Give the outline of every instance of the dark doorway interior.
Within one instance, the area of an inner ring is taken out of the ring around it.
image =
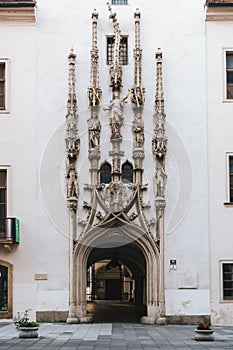
[[[93,248],[89,256],[87,271],[87,310],[88,316],[94,317],[94,322],[140,322],[140,318],[146,314],[145,301],[146,303],[146,265],[144,256],[141,250],[135,241],[132,243],[117,247],[111,248]]]

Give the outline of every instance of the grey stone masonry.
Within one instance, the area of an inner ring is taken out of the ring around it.
[[[0,322],[0,350],[39,350],[43,349],[50,350],[73,350],[77,349],[84,350],[102,350],[106,349],[117,350],[129,349],[134,350],[140,349],[185,350],[193,349],[198,350],[206,350],[213,349],[218,350],[233,349],[233,327],[214,327],[215,342],[200,342],[194,340],[194,330],[195,326],[177,325],[167,325],[163,326],[151,325],[145,325],[134,323],[115,323],[75,324],[55,323],[57,324],[45,323],[41,324],[38,339],[22,339],[18,338],[18,334],[14,327],[13,323]]]

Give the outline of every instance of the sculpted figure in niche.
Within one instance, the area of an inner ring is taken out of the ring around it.
[[[89,149],[91,149],[99,147],[100,143],[100,135],[101,127],[100,123],[98,119],[98,116],[96,112],[93,112],[92,116],[93,117],[88,120],[89,134]]]
[[[135,147],[139,147],[139,148],[143,147],[144,143],[144,123],[141,117],[140,113],[136,113],[135,118],[133,122],[132,127],[134,133],[135,139]]]
[[[167,178],[167,176],[162,165],[158,165],[160,166],[157,169],[155,178],[156,186],[156,195],[161,197],[165,197],[165,189]]]
[[[128,94],[127,96],[123,98],[119,98],[118,93],[116,92],[114,92],[113,96],[113,100],[109,107],[111,115],[111,122],[110,124],[112,132],[112,138],[117,138],[121,137],[120,129],[123,123],[123,109],[125,100],[128,98]]]
[[[78,175],[76,170],[74,164],[71,164],[68,171],[67,176],[67,198],[77,198],[79,194],[78,183]]]

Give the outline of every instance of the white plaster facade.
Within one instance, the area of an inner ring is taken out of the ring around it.
[[[82,5],[73,0],[55,2],[38,0],[36,25],[1,25],[0,31],[8,40],[0,43],[0,53],[11,61],[10,95],[10,114],[0,116],[1,127],[0,131],[4,146],[0,151],[0,165],[10,165],[9,214],[19,218],[21,227],[21,243],[10,252],[0,247],[1,259],[13,264],[13,314],[29,307],[35,312],[55,311],[64,312],[68,311],[69,293],[69,250],[68,215],[65,199],[65,143],[65,120],[68,89],[68,64],[67,57],[72,46],[77,55],[76,76],[76,91],[78,102],[80,149],[78,167],[80,191],[78,213],[78,220],[84,220],[86,215],[81,202],[89,200],[87,191],[83,190],[85,184],[90,182],[88,151],[87,121],[89,117],[87,89],[90,84],[91,16],[94,7],[99,14],[98,26],[99,74],[103,105],[108,107],[111,97],[108,68],[106,64],[106,35],[111,35],[113,31],[105,1],[86,0]],[[172,0],[146,1],[130,0],[129,5],[114,6],[122,33],[128,36],[129,64],[123,67],[123,96],[132,87],[134,76],[133,50],[134,46],[134,11],[139,7],[141,14],[142,79],[146,92],[144,120],[145,126],[145,153],[143,183],[149,184],[143,200],[151,202],[151,208],[144,211],[148,219],[155,217],[154,193],[153,188],[154,162],[151,149],[155,88],[156,84],[155,51],[161,46],[163,53],[163,83],[167,124],[166,129],[168,140],[167,171],[168,176],[166,199],[164,248],[165,284],[165,304],[167,317],[210,315],[209,280],[208,188],[207,165],[207,129],[205,53],[205,14],[202,2],[180,0],[175,6]],[[125,152],[125,159],[132,159],[131,125],[133,116],[129,102],[125,109],[122,148]],[[108,152],[110,148],[108,117],[103,110],[100,115],[102,126],[100,164],[109,158]],[[176,270],[170,269],[170,260],[177,260]],[[77,224],[77,239],[81,230],[81,225]],[[34,279],[36,274],[45,277],[41,280]],[[9,135],[14,138],[9,148]],[[155,237],[156,233],[154,225],[151,230]],[[228,211],[221,203],[221,211]],[[23,82],[20,78],[24,69]],[[22,36],[28,40],[21,41]]]
[[[0,31],[2,39],[0,44],[1,60],[6,61],[7,75],[7,102],[6,111],[1,110],[0,115],[0,138],[1,140],[0,159],[1,168],[8,170],[7,177],[7,217],[16,217],[20,219],[21,232],[21,241],[19,245],[9,246],[4,249],[1,243],[0,254],[0,260],[13,265],[13,311],[24,310],[30,306],[35,310],[37,297],[34,276],[36,269],[36,259],[37,219],[36,200],[37,196],[36,192],[37,185],[36,162],[36,111],[36,30],[35,23],[24,19],[15,21],[14,19],[3,21],[1,11]]]
[[[232,208],[229,197],[229,179],[228,156],[232,151],[232,139],[231,130],[233,126],[232,117],[232,100],[226,98],[226,52],[232,50],[233,44],[231,34],[233,27],[232,8],[233,4],[229,7],[209,7],[206,11],[206,45],[207,67],[208,132],[209,194],[209,220],[210,242],[210,267],[211,295],[211,316],[213,324],[224,325],[232,325],[233,321],[233,304],[232,300],[224,300],[223,295],[223,287],[222,264],[224,262],[232,263]]]

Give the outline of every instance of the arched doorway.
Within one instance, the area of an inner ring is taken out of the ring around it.
[[[86,297],[87,303],[87,314],[94,318],[94,322],[139,322],[141,317],[145,315],[146,311],[146,262],[143,254],[136,242],[117,247],[101,248],[93,248],[89,255],[87,263],[87,293]]]
[[[75,322],[76,319],[80,322],[88,322],[84,319],[88,317],[87,302],[92,292],[90,287],[90,267],[98,263],[102,262],[102,268],[106,268],[109,263],[113,260],[117,247],[117,252],[119,261],[130,273],[134,282],[133,305],[139,305],[144,306],[144,316],[150,318],[152,322],[160,316],[161,307],[160,298],[162,291],[160,287],[160,261],[158,249],[155,241],[152,236],[147,234],[143,229],[134,224],[122,225],[118,218],[113,222],[111,222],[111,227],[92,227],[80,240],[75,247],[73,254],[73,281],[70,292],[70,310],[67,322]],[[103,295],[106,300],[106,288]],[[95,288],[93,295],[96,295],[97,291]],[[108,287],[111,292],[113,285]],[[124,292],[128,291],[124,288]]]
[[[0,319],[3,318],[12,318],[12,266],[11,264],[4,261],[0,260]]]

